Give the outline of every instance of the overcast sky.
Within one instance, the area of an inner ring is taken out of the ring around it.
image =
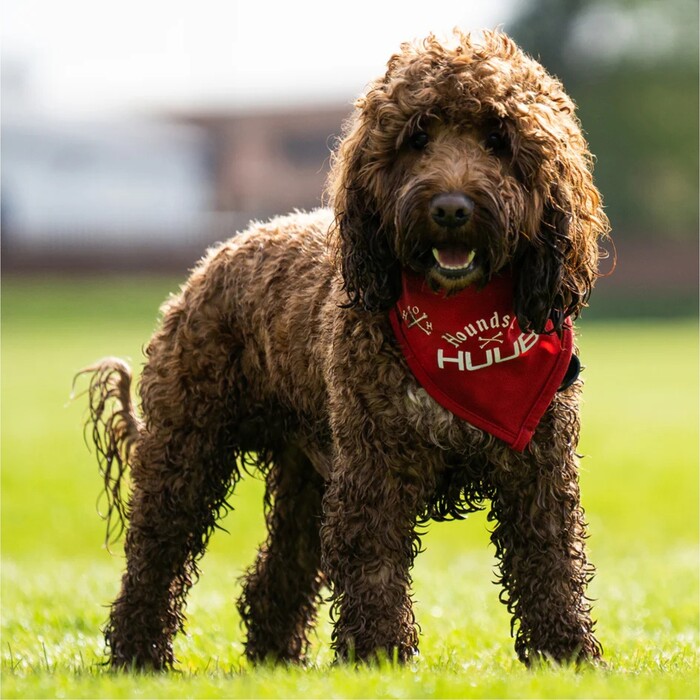
[[[434,32],[447,32],[455,26],[471,30],[496,27],[510,18],[518,0],[346,0],[342,3],[331,0],[118,0],[2,0],[2,51],[5,76],[17,73],[17,66],[26,67],[33,101],[40,110],[63,116],[107,116],[194,107],[227,107],[349,100],[372,78],[381,73],[386,62],[402,41]]]

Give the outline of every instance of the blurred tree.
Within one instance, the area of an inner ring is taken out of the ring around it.
[[[599,157],[595,174],[617,235],[667,236],[677,238],[697,237],[698,225],[698,0],[529,0],[505,28],[521,46],[560,78],[579,106],[579,114],[594,153]]]

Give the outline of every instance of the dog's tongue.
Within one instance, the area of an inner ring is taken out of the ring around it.
[[[471,263],[475,255],[475,251],[463,245],[453,245],[448,247],[433,248],[432,252],[439,265],[444,268],[453,269],[465,268]]]

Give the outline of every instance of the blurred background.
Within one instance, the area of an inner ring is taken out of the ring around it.
[[[2,272],[186,271],[210,243],[227,237],[251,220],[319,205],[331,149],[354,100],[403,40],[459,26],[470,30],[500,26],[563,81],[576,102],[597,163],[596,176],[612,222],[619,260],[615,274],[602,282],[593,314],[694,314],[697,308],[698,154],[698,4],[693,0],[500,0],[476,3],[356,3],[351,12],[316,0],[270,7],[267,3],[167,0],[127,1],[112,5],[81,0],[52,3],[40,0],[7,0],[3,6],[2,72]]]

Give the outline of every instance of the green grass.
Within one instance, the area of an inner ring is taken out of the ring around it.
[[[239,588],[238,578],[251,561],[263,534],[260,481],[246,479],[232,500],[237,509],[223,523],[231,534],[217,533],[203,562],[203,576],[189,598],[187,635],[176,639],[179,674],[137,676],[110,673],[104,670],[100,627],[118,587],[123,559],[102,549],[104,525],[95,512],[100,483],[94,460],[82,441],[85,397],[67,403],[74,371],[107,353],[130,357],[139,366],[142,346],[154,327],[158,305],[178,284],[166,279],[24,280],[6,278],[3,283],[2,388],[2,697],[442,697],[698,697],[698,336],[695,322],[581,323],[581,344],[587,384],[584,411],[582,488],[591,534],[588,547],[599,573],[592,585],[598,629],[610,668],[578,672],[564,667],[526,671],[514,660],[507,613],[498,601],[485,518],[480,513],[464,522],[432,525],[414,571],[417,618],[422,625],[421,658],[407,667],[348,668],[331,666],[327,609],[323,609],[308,669],[250,668],[242,657],[242,634],[234,604]]]

